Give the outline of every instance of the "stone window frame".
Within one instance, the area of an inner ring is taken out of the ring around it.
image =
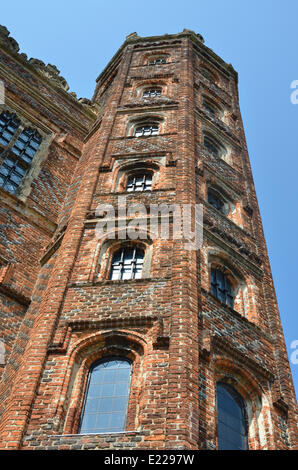
[[[60,423],[63,434],[76,434],[79,436],[90,435],[88,434],[78,434],[82,414],[90,369],[95,362],[117,356],[130,361],[132,366],[131,371],[130,391],[126,416],[126,423],[125,430],[120,433],[138,430],[139,424],[139,411],[140,396],[144,388],[142,384],[144,380],[143,373],[143,367],[144,357],[146,353],[146,345],[142,339],[135,334],[131,334],[121,330],[115,329],[112,331],[103,331],[90,334],[80,340],[73,347],[70,353],[66,375],[67,379],[61,391],[59,412],[56,421]],[[110,435],[111,433],[106,432],[102,434]]]
[[[17,132],[18,135],[20,133],[25,129],[29,128],[37,131],[41,137],[41,142],[32,160],[28,171],[21,181],[15,193],[10,193],[1,187],[0,190],[3,191],[11,196],[21,200],[25,202],[32,190],[32,182],[38,175],[41,169],[41,166],[48,156],[49,147],[54,137],[52,131],[25,110],[17,105],[16,103],[12,103],[8,97],[5,104],[1,108],[1,113],[6,111],[11,114],[14,114],[20,122]]]

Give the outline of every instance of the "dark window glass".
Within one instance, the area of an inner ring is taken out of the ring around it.
[[[217,402],[218,424],[218,450],[248,450],[247,427],[247,421],[245,404],[243,399],[232,387],[227,384],[219,382],[217,385]]]
[[[207,136],[204,136],[204,144],[205,148],[211,152],[213,154],[217,156],[219,156],[221,152],[221,148],[219,144],[214,140],[211,138]]]
[[[204,108],[213,115],[215,116],[219,116],[220,112],[218,107],[211,101],[209,99],[203,98],[203,102],[202,103]]]
[[[127,183],[126,190],[130,192],[139,191],[150,191],[152,188],[152,174],[148,173],[144,174],[140,173],[138,174],[129,176],[127,180]]]
[[[110,358],[92,366],[90,370],[85,398],[80,426],[79,433],[92,433],[119,432],[125,430],[126,418],[130,386],[131,364],[128,360],[121,358]]]
[[[12,193],[16,191],[21,182],[22,179],[26,174],[29,171],[32,160],[41,142],[41,138],[36,130],[28,129],[24,129],[18,137],[9,151],[7,151],[0,167],[0,186]]]
[[[166,63],[166,59],[164,58],[156,58],[149,60],[148,65],[155,65],[164,64]]]
[[[143,98],[154,97],[160,96],[161,94],[161,89],[159,88],[151,88],[153,89],[148,89],[143,92]]]
[[[159,129],[158,125],[154,124],[149,124],[147,125],[143,125],[136,128],[135,133],[135,135],[136,137],[147,136],[145,137],[150,136],[157,135],[158,133],[158,129]]]
[[[3,112],[0,116],[0,144],[5,147],[9,144],[12,138],[16,132],[20,124],[20,122],[16,117],[14,114],[11,114],[7,112]]]
[[[234,304],[234,297],[232,285],[224,272],[217,268],[211,268],[211,293],[217,298],[221,301],[233,308]]]
[[[208,190],[208,202],[214,207],[221,212],[224,213],[224,200],[217,194],[211,190]]]
[[[126,247],[118,250],[113,256],[110,277],[111,280],[121,280],[138,279],[142,277],[142,272],[144,257],[144,250],[136,247]]]

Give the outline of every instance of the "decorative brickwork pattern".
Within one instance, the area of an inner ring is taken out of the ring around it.
[[[1,210],[0,215],[0,335],[7,348],[6,363],[0,366],[0,447],[6,449],[218,449],[216,383],[226,383],[241,396],[247,413],[249,449],[297,449],[297,406],[284,341],[238,103],[237,73],[204,44],[202,37],[187,29],[180,34],[146,38],[131,34],[98,78],[93,101],[79,99],[67,92],[67,84],[56,68],[21,54],[6,29],[0,31],[0,77],[6,84],[7,108],[36,128],[43,138],[42,147],[17,196],[0,189]],[[147,209],[152,204],[202,204],[204,215],[204,240],[200,250],[187,250],[183,239],[156,239],[143,230],[143,240],[125,242],[96,237],[99,204],[117,205],[119,196],[126,197],[127,204],[142,203]],[[125,431],[112,434],[78,434],[90,367],[97,361],[112,357],[127,358],[132,366]],[[139,246],[144,256],[141,278],[110,280],[112,257],[123,246]],[[223,302],[211,289],[212,270],[218,269],[226,276],[233,302]],[[145,191],[131,191],[126,184],[134,173],[150,175],[150,187]],[[210,189],[222,198],[223,203],[217,207],[208,196]],[[158,132],[147,132],[146,127],[157,126]]]

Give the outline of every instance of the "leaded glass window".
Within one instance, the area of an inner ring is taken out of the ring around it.
[[[158,134],[159,126],[156,124],[149,124],[147,125],[142,125],[136,128],[135,132],[135,136],[138,137],[143,137],[153,136]]]
[[[221,301],[233,308],[234,304],[234,298],[233,287],[230,281],[225,273],[221,269],[217,268],[211,268],[211,293],[217,298]]]
[[[152,188],[152,174],[150,173],[138,173],[136,174],[128,176],[126,190],[130,192],[141,191],[150,191]]]
[[[36,130],[28,128],[22,130],[20,126],[20,121],[13,115],[7,112],[3,112],[0,117],[0,186],[11,193],[15,193],[23,178],[28,172],[30,168],[32,160],[41,142],[41,138]]]
[[[17,118],[15,114],[11,114],[8,112],[3,112],[0,116],[0,143],[1,147],[7,147],[10,142],[12,138],[15,134],[20,124],[20,122]]]
[[[118,250],[113,254],[110,276],[110,280],[120,280],[139,279],[142,277],[142,273],[144,257],[144,250],[135,246],[136,247],[125,247]]]
[[[130,390],[131,362],[124,358],[115,357],[106,359],[96,363],[90,369],[85,397],[79,430],[79,434],[90,433],[105,433],[120,432],[125,430],[128,402]]]
[[[144,90],[143,94],[143,98],[145,98],[156,97],[161,96],[161,89],[159,88],[150,88],[152,89],[148,89]]]
[[[247,417],[245,404],[243,399],[234,388],[227,384],[220,381],[217,385],[217,392],[218,436],[218,450],[248,450],[247,425]]]

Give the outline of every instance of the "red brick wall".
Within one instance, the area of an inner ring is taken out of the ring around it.
[[[216,382],[221,379],[231,384],[245,399],[249,422],[249,445],[251,449],[284,449],[296,446],[296,404],[248,157],[238,103],[236,72],[211,51],[190,31],[178,35],[147,39],[134,37],[127,41],[99,78],[93,101],[98,104],[98,118],[88,136],[79,136],[77,128],[71,131],[64,129],[68,138],[56,137],[41,172],[32,184],[27,206],[38,209],[58,227],[52,239],[41,241],[46,253],[34,275],[37,279],[29,308],[19,332],[25,331],[30,339],[22,339],[25,350],[11,388],[4,385],[5,407],[0,425],[2,448],[77,449],[139,448],[148,449],[213,449],[217,448]],[[144,277],[138,280],[110,281],[108,276],[112,253],[120,243],[96,238],[96,206],[101,203],[117,204],[118,195],[127,196],[127,202],[142,202],[147,208],[151,203],[204,204],[204,243],[199,251],[186,251],[183,240],[141,240],[146,252]],[[122,355],[132,360],[133,368],[126,432],[115,435],[82,436],[77,434],[89,367],[94,361],[112,355]],[[213,263],[223,265],[241,286],[233,310],[210,294],[210,271]],[[154,187],[151,193],[135,194],[125,192],[125,171],[140,163],[155,171]],[[136,138],[129,131],[130,123],[146,119],[159,119],[160,132],[159,136]],[[220,188],[233,205],[225,216],[206,202],[208,186]],[[206,130],[216,136],[228,149],[226,161],[211,154],[203,147],[203,134]],[[213,117],[202,107],[202,97],[207,93],[224,111],[224,119]],[[163,86],[163,96],[143,101],[139,93],[143,86]],[[166,65],[147,66],[148,57],[159,54],[167,56]],[[207,67],[214,76],[211,81],[202,75],[202,67]]]

